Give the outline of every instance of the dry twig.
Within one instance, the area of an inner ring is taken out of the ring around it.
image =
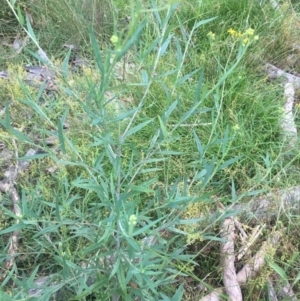
[[[19,194],[14,186],[16,180],[19,174],[29,167],[29,161],[20,161],[14,166],[10,166],[9,170],[5,174],[8,176],[0,182],[0,191],[4,193],[9,193],[12,201],[13,209],[13,213],[17,216],[16,224],[20,223],[18,217],[22,216],[21,215],[21,211],[19,206],[20,200]],[[0,275],[0,279],[4,279],[6,277],[7,271],[11,269],[14,263],[15,259],[17,255],[18,247],[18,242],[20,234],[20,231],[17,230],[12,233],[9,244],[8,252],[9,256],[7,261],[4,263],[3,267],[4,271]],[[37,152],[31,148],[26,154],[26,156],[31,156]],[[17,150],[16,153],[17,156]]]
[[[223,281],[225,288],[227,294],[232,301],[242,301],[242,294],[241,289],[237,280],[237,277],[235,269],[235,259],[234,248],[235,232],[234,221],[229,218],[224,220],[222,227],[221,236],[226,239],[225,243],[221,245],[221,253],[223,273]]]
[[[297,139],[297,128],[294,120],[293,111],[295,89],[300,89],[300,76],[291,74],[284,71],[270,64],[267,64],[267,71],[270,78],[274,78],[281,77],[285,78],[286,82],[284,86],[284,94],[286,101],[284,107],[284,113],[281,124],[285,140],[287,141],[290,148],[292,148],[295,146]]]
[[[270,249],[271,248],[277,248],[282,234],[279,231],[272,233],[268,239],[259,250],[256,255],[251,258],[242,269],[236,276],[237,281],[239,285],[245,284],[248,280],[256,276],[257,273],[260,269],[265,263],[265,257]],[[209,294],[199,300],[199,301],[210,300],[218,301],[220,300],[219,296],[223,293],[222,292],[220,287]],[[231,299],[234,300],[236,299]]]

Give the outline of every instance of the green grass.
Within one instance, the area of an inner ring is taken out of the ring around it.
[[[31,300],[27,290],[33,287],[33,279],[54,273],[66,296],[59,296],[60,300],[161,300],[199,300],[205,292],[196,285],[200,282],[209,289],[222,285],[218,239],[222,216],[208,216],[218,208],[217,200],[227,207],[234,203],[249,202],[260,194],[297,185],[299,174],[299,155],[297,149],[288,150],[283,140],[280,125],[284,100],[280,81],[268,81],[264,68],[266,61],[288,70],[297,70],[297,63],[287,66],[287,55],[295,55],[292,44],[297,42],[298,29],[294,27],[299,8],[284,1],[281,11],[274,11],[268,2],[224,0],[220,1],[183,1],[179,4],[113,1],[57,1],[39,3],[23,0],[16,3],[13,9],[6,6],[0,16],[0,30],[9,44],[13,42],[17,34],[22,37],[29,34],[28,44],[21,54],[16,55],[9,46],[0,45],[1,68],[9,70],[11,81],[0,80],[1,109],[7,105],[7,114],[1,113],[0,140],[15,154],[22,158],[29,148],[40,149],[40,157],[32,159],[28,170],[16,182],[21,199],[21,240],[14,266],[7,274],[1,288],[7,300]],[[275,228],[285,234],[284,242],[270,260],[276,264],[264,267],[257,278],[242,288],[245,300],[266,300],[267,278],[278,267],[287,274],[295,292],[299,295],[299,215],[283,211],[279,212],[275,223],[266,225],[263,235],[252,249],[254,253]],[[22,65],[39,63],[26,49],[36,53],[37,45],[47,52],[59,77],[56,82],[57,90],[53,96],[45,93],[39,98],[40,91],[23,83]],[[5,214],[1,221],[1,262],[5,262],[8,249],[9,234],[14,230],[18,217],[10,214],[10,196],[2,194],[1,210]],[[90,64],[76,72],[67,71],[63,62],[68,55],[62,44],[73,44],[79,47],[79,54],[87,58]],[[49,300],[52,290],[61,289],[57,286],[45,288],[38,300]],[[250,28],[255,30],[254,35],[234,36],[228,32],[230,28],[243,34]],[[147,236],[157,239],[154,245],[142,245]],[[25,11],[29,12],[35,22],[31,25],[25,22]],[[3,179],[8,164],[2,159],[0,173]],[[55,141],[53,147],[47,146],[45,140],[51,137]],[[87,279],[93,279],[94,285],[86,287]],[[119,37],[115,43],[109,42],[112,35]],[[284,281],[284,274],[279,272],[278,281]],[[295,119],[299,125],[298,110],[296,106]],[[69,128],[62,129],[65,122]]]

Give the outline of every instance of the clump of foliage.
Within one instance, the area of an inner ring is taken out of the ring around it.
[[[280,88],[259,76],[261,60],[258,54],[265,55],[265,47],[260,44],[268,41],[267,28],[277,28],[283,19],[267,6],[260,8],[253,2],[220,1],[216,4],[210,1],[157,4],[154,0],[149,8],[141,2],[71,1],[63,0],[50,8],[47,1],[39,5],[34,1],[10,1],[6,9],[30,39],[28,46],[30,55],[39,47],[52,55],[47,67],[56,71],[55,92],[46,94],[45,85],[30,87],[24,83],[24,73],[20,67],[9,67],[10,75],[17,80],[0,82],[4,109],[1,114],[1,139],[11,148],[17,148],[19,154],[25,154],[28,148],[40,149],[34,157],[22,159],[31,160],[30,170],[21,177],[18,187],[21,194],[21,217],[12,215],[4,222],[0,233],[6,235],[17,229],[22,232],[22,243],[19,250],[20,255],[2,287],[6,298],[12,295],[13,300],[29,300],[29,290],[35,288],[34,279],[40,276],[52,275],[40,294],[39,300],[49,300],[54,293],[60,300],[136,300],[184,300],[184,287],[180,282],[188,276],[195,281],[212,270],[216,279],[207,280],[207,285],[219,284],[216,250],[201,263],[203,246],[219,239],[218,224],[227,214],[211,215],[219,201],[225,206],[240,202],[245,197],[257,194],[256,190],[271,187],[281,187],[297,178],[298,169],[289,175],[283,174],[287,164],[283,144],[280,140],[281,103],[278,99]],[[90,64],[73,71],[69,63],[73,50],[60,49],[66,42],[80,45]],[[4,196],[2,208],[7,213],[8,196]],[[1,242],[4,251],[8,237],[4,236]],[[14,281],[15,286],[8,286],[8,280]],[[40,58],[34,54],[31,60],[35,61]],[[107,7],[104,14],[100,7]],[[120,3],[122,11],[116,10]],[[268,18],[275,18],[273,24]]]

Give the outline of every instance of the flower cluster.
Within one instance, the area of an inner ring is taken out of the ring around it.
[[[134,215],[130,215],[128,224],[130,225],[128,226],[135,226],[137,223],[137,217]]]
[[[129,236],[132,236],[134,228],[137,223],[137,219],[136,215],[132,214],[133,215],[130,215],[128,222],[129,227],[129,231],[128,232]]]
[[[214,34],[211,30],[207,35],[210,40],[213,41],[215,40],[215,32]]]
[[[250,41],[254,40],[258,40],[259,38],[259,36],[258,35],[254,35],[255,31],[253,30],[255,29],[249,28],[243,33],[241,31],[237,31],[231,28],[228,31],[228,32],[232,37],[241,39],[243,43],[243,46],[248,45]]]

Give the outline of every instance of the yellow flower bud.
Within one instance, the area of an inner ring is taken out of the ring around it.
[[[119,39],[116,35],[112,35],[111,39],[110,40],[112,44],[117,44],[119,40]]]

